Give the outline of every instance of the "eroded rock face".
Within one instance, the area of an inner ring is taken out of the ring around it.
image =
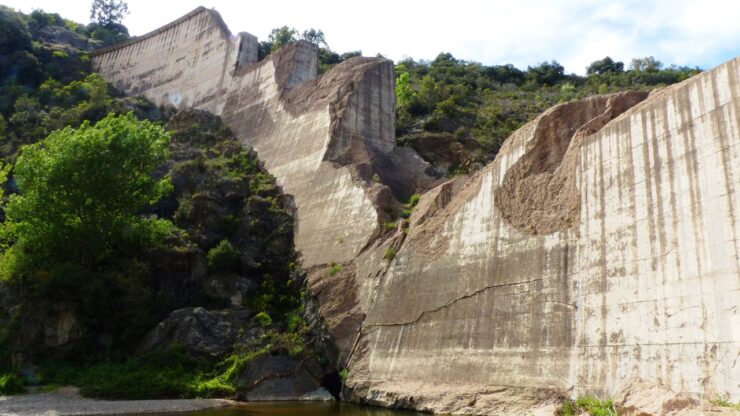
[[[300,41],[257,63],[237,54],[242,50],[211,10],[200,9],[149,36],[95,55],[93,61],[106,78],[130,94],[143,94],[155,102],[200,108],[220,114],[244,144],[252,145],[285,192],[293,196],[296,212],[296,245],[309,272],[308,285],[339,351],[337,365],[350,370],[346,393],[353,400],[439,412],[519,414],[531,409],[550,414],[562,398],[588,393],[613,395],[621,381],[638,377],[692,396],[727,393],[732,401],[740,400],[739,319],[740,279],[738,214],[740,95],[740,63],[736,60],[645,98],[645,93],[626,93],[590,98],[554,107],[512,135],[491,164],[475,174],[438,184],[424,173],[430,168],[413,150],[393,147],[393,78],[391,61],[373,58],[351,59],[318,77],[316,48]],[[426,191],[410,218],[410,228],[390,230],[382,225],[411,192]]]
[[[242,340],[255,338],[265,333],[258,323],[252,321],[254,313],[248,310],[232,309],[217,311],[210,311],[201,307],[180,309],[172,312],[167,319],[161,322],[144,337],[139,348],[140,353],[156,350],[166,350],[176,345],[181,346],[185,352],[194,357],[211,358],[223,357],[230,352],[235,342]]]
[[[331,394],[321,386],[321,379],[323,375],[322,369],[315,361],[309,360],[300,361],[286,356],[272,356],[268,355],[254,359],[247,364],[237,383],[237,398],[248,401],[274,401],[297,400],[333,400]]]

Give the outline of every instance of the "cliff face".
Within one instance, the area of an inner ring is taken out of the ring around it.
[[[296,206],[296,246],[309,273],[309,287],[321,304],[321,311],[341,353],[339,365],[348,367],[350,396],[357,400],[444,412],[519,412],[585,393],[613,394],[622,380],[643,379],[697,396],[728,393],[733,401],[740,399],[740,317],[740,251],[737,225],[740,154],[740,62],[734,61],[654,94],[626,93],[595,97],[556,106],[519,130],[504,144],[496,160],[477,173],[440,184],[424,173],[429,167],[412,150],[394,147],[393,63],[379,58],[354,58],[318,77],[316,47],[301,41],[255,63],[251,35],[231,36],[215,12],[201,8],[149,35],[94,55],[93,62],[104,77],[128,93],[143,95],[157,103],[202,108],[221,115],[242,142],[254,148]],[[383,225],[411,193],[425,191],[406,230],[387,231]]]

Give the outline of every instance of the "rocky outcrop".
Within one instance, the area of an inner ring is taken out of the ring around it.
[[[229,309],[220,311],[209,311],[201,307],[178,309],[172,313],[145,336],[139,347],[139,352],[146,352],[156,350],[166,350],[175,346],[180,346],[188,354],[194,357],[209,358],[220,358],[231,352],[233,345],[263,336],[264,331],[257,322],[249,322],[254,315],[250,310]]]
[[[237,398],[248,401],[274,401],[297,400],[334,400],[333,396],[321,385],[321,379],[323,375],[323,370],[315,361],[309,360],[299,361],[293,358],[284,356],[272,356],[268,355],[257,358],[249,362],[241,374],[237,384]]]
[[[107,79],[131,94],[142,94],[158,103],[197,107],[220,114],[243,143],[253,147],[284,191],[294,197],[296,225],[295,243],[309,272],[308,285],[338,349],[338,365],[349,369],[346,394],[352,400],[440,412],[518,414],[530,408],[551,413],[560,399],[584,394],[613,395],[621,381],[639,377],[692,397],[726,394],[738,401],[738,300],[740,292],[737,208],[739,118],[740,62],[734,61],[652,95],[636,92],[589,98],[554,107],[516,132],[502,147],[495,161],[473,175],[438,184],[424,173],[430,168],[413,150],[395,148],[392,62],[375,58],[353,58],[318,76],[316,47],[299,41],[258,62],[238,58],[239,48],[212,11],[201,9],[139,40],[94,55],[94,64]],[[408,219],[390,227],[411,192],[425,192]]]

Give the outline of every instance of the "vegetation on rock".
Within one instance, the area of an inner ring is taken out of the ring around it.
[[[617,416],[617,412],[612,401],[613,400],[601,400],[592,396],[583,396],[573,401],[567,400],[563,405],[558,414],[562,416],[577,416],[586,413],[593,416]]]
[[[87,50],[104,45],[94,37],[97,29],[113,30],[121,19],[91,24],[88,28],[39,11],[28,16],[0,6],[0,128],[3,178],[7,175],[9,197],[4,198],[0,254],[0,370],[3,394],[19,392],[25,383],[77,384],[86,395],[114,398],[193,397],[233,396],[240,373],[248,361],[267,353],[301,358],[301,363],[317,359],[303,339],[310,336],[302,316],[303,278],[293,246],[293,220],[283,206],[287,201],[260,163],[255,153],[243,147],[217,117],[201,111],[172,112],[139,98],[124,97],[90,70]],[[145,335],[176,310],[196,306],[217,309],[235,325],[235,342],[214,356],[195,356],[171,341],[159,340],[168,347],[138,353]],[[27,367],[40,374],[39,380],[22,380],[18,373]],[[55,35],[51,44],[47,32]]]

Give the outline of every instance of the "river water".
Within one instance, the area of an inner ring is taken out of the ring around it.
[[[336,402],[275,402],[273,403],[248,403],[235,407],[204,410],[200,411],[171,414],[171,416],[422,416],[422,413],[408,411],[392,410],[378,407],[362,406],[352,404]]]

